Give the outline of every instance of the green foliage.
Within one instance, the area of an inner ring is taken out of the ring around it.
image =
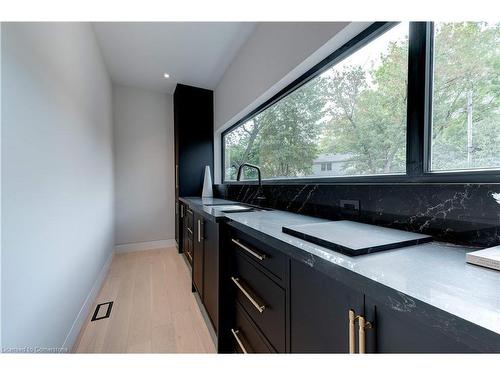
[[[351,175],[364,174],[396,173],[405,171],[406,146],[408,53],[408,39],[404,38],[390,43],[368,67],[353,63],[335,66],[276,103],[225,137],[226,178],[235,179],[238,166],[245,161],[262,166],[263,178],[298,177],[311,175],[313,162],[319,154],[329,153],[347,155],[347,161],[343,163],[342,174]],[[500,26],[466,22],[437,24],[435,31],[432,132],[432,169],[449,169],[500,166],[500,30]],[[473,145],[470,165],[467,161],[467,96],[472,96],[472,129]],[[253,179],[255,171],[249,170],[244,177]]]
[[[483,23],[465,22],[439,24],[435,35],[432,146],[432,159],[433,169],[450,169],[495,166],[500,166],[500,25],[487,25]],[[467,95],[472,96],[472,127],[473,145],[471,166],[467,162]]]
[[[391,43],[388,52],[381,56],[381,63],[377,68],[367,71],[363,70],[360,66],[349,66],[340,71],[335,71],[332,78],[328,80],[328,99],[331,103],[335,103],[335,111],[325,130],[325,136],[321,142],[322,152],[337,153],[347,153],[352,155],[345,167],[346,174],[370,174],[402,172],[405,167],[407,67],[408,40],[397,43]]]
[[[225,137],[227,161],[225,165],[230,167],[227,172],[230,179],[235,179],[238,167],[244,162],[260,165],[264,178],[305,176],[312,172],[312,163],[318,154],[317,140],[320,134],[323,114],[324,102],[322,80],[313,80],[267,109],[242,126]],[[255,178],[255,170],[249,170],[244,173],[245,178]]]
[[[303,176],[312,173],[312,162],[318,155],[317,140],[320,134],[321,120],[323,116],[324,97],[322,96],[321,79],[310,82],[300,89],[295,91],[266,111],[262,113],[258,120],[261,125],[261,136],[257,139],[258,157],[264,176],[280,177]]]

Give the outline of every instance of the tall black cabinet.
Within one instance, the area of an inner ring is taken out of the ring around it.
[[[175,174],[176,240],[180,252],[182,252],[183,235],[179,197],[196,196],[201,196],[203,183],[204,168],[208,165],[213,173],[213,91],[186,85],[177,84],[174,94],[174,122],[175,144]]]

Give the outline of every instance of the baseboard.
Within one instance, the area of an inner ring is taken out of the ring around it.
[[[169,239],[167,240],[162,240],[143,242],[131,243],[116,245],[115,248],[115,252],[119,253],[126,252],[131,252],[149,250],[168,247],[174,247],[176,243],[174,239]]]
[[[62,349],[67,352],[73,351],[72,350],[80,332],[82,327],[97,296],[106,277],[113,258],[113,252],[111,252],[101,270],[98,276],[93,285],[91,290],[85,300],[83,305],[76,318],[62,346]]]

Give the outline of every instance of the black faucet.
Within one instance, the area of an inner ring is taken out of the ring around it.
[[[239,166],[237,176],[237,181],[240,181],[242,169],[245,166],[256,169],[258,174],[258,182],[259,184],[257,192],[255,199],[256,199],[260,202],[259,203],[266,200],[266,198],[263,192],[261,175],[261,171],[259,167],[255,165],[247,163],[244,163]]]

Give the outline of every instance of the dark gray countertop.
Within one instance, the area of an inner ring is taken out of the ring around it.
[[[196,209],[200,212],[204,213],[211,216],[216,221],[226,218],[226,214],[219,208],[211,205],[219,205],[242,204],[239,202],[215,198],[186,197],[180,197],[179,200],[191,206],[191,208]]]
[[[282,232],[286,233],[298,238],[330,249],[348,255],[355,256],[407,246],[415,245],[432,241],[432,237],[427,235],[362,223],[346,220],[337,220],[318,223],[311,223],[295,225],[283,225]]]
[[[241,226],[251,229],[291,246],[304,252],[304,260],[313,267],[318,258],[341,267],[470,322],[500,335],[500,272],[465,263],[465,253],[474,249],[444,243],[434,242],[354,257],[351,257],[289,235],[282,232],[282,226],[320,222],[326,222],[327,220],[274,210],[239,213],[215,213],[220,218],[226,218]],[[189,198],[182,201],[199,206],[198,209],[203,209],[203,201],[199,198]],[[236,203],[223,200],[215,200],[210,203]]]

